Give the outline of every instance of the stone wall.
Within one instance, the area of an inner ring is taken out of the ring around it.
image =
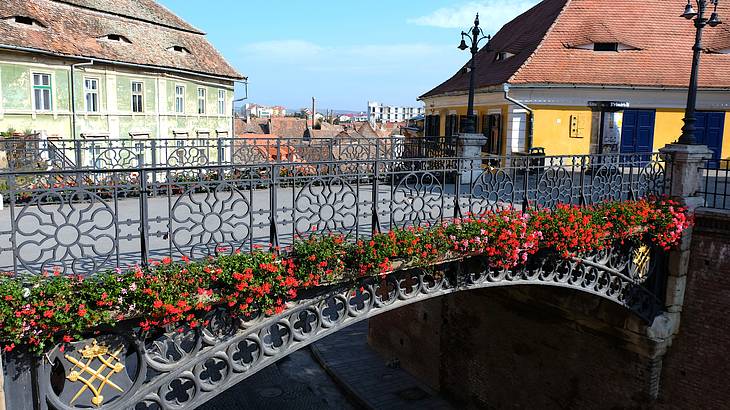
[[[537,286],[487,289],[459,293],[399,309],[370,319],[370,344],[386,358],[399,360],[401,366],[468,408],[510,408],[611,409],[615,408],[698,409],[728,409],[728,377],[730,373],[730,321],[727,317],[730,307],[730,212],[698,211],[692,239],[685,284],[680,282],[683,302],[678,307],[681,318],[678,334],[673,338],[659,340],[647,337],[654,333],[625,309],[596,297],[575,291]]]
[[[463,292],[399,310],[370,319],[370,341],[372,346],[387,358],[398,358],[402,367],[424,380],[467,408],[573,408],[588,409],[644,407],[651,402],[650,395],[656,384],[657,365],[654,344],[642,335],[645,329],[638,319],[622,308],[587,294],[556,288],[532,287],[514,287]]]
[[[730,370],[730,321],[727,316],[730,311],[730,213],[719,211],[700,211],[696,216],[696,226],[692,235],[691,254],[679,331],[666,355],[662,379],[660,402],[665,408],[678,409],[692,408],[713,409],[728,409],[728,398]]]

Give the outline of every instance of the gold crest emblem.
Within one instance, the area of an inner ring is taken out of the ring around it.
[[[124,390],[111,381],[111,377],[115,374],[123,371],[125,367],[119,357],[124,347],[120,347],[112,352],[108,346],[99,344],[96,340],[92,340],[92,344],[86,346],[79,351],[81,358],[79,359],[67,354],[64,356],[68,361],[74,365],[66,377],[70,382],[74,383],[81,382],[83,385],[71,400],[69,404],[71,404],[76,400],[88,389],[93,395],[91,402],[98,407],[103,404],[104,397],[102,393],[105,387],[108,386],[124,393]]]

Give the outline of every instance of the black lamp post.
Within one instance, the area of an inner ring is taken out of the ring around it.
[[[462,37],[461,42],[458,48],[463,51],[469,48],[472,55],[469,65],[470,75],[469,93],[468,100],[467,114],[464,133],[476,133],[476,123],[473,115],[474,105],[475,83],[475,57],[479,50],[479,43],[486,39],[487,43],[491,40],[491,36],[485,35],[479,25],[479,15],[477,14],[475,19],[474,26],[467,32],[462,31],[461,35]],[[471,43],[470,47],[466,41],[467,37]]]
[[[681,16],[689,20],[694,19],[694,24],[696,28],[696,34],[695,43],[693,49],[693,57],[689,88],[683,128],[682,129],[682,134],[677,142],[680,144],[691,145],[697,144],[695,136],[695,127],[696,119],[695,115],[698,84],[698,72],[702,47],[702,32],[705,26],[715,27],[722,23],[717,13],[717,9],[719,0],[696,0],[699,11],[695,11],[690,0],[688,0],[685,11]],[[714,5],[714,9],[709,19],[705,17],[706,8],[710,5]]]

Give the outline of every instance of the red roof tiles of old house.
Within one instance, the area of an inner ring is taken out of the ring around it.
[[[694,35],[694,25],[678,17],[682,7],[665,0],[544,0],[503,27],[493,38],[489,50],[484,48],[477,55],[477,89],[504,83],[519,84],[561,84],[662,87],[686,87],[689,81]],[[730,87],[730,55],[716,52],[730,48],[730,26],[721,25],[705,31],[705,51],[699,77],[700,87]],[[468,88],[469,75],[463,67],[456,75],[427,93],[423,97],[452,93],[465,92]],[[616,52],[593,51],[589,46],[595,43],[619,43],[624,50]],[[722,3],[719,8],[721,15],[730,16],[730,5]],[[498,52],[507,52],[515,55],[497,62]]]
[[[0,49],[3,45],[62,56],[79,57],[114,62],[135,64],[163,69],[172,69],[233,79],[244,79],[218,52],[206,39],[203,33],[185,22],[170,11],[151,0],[1,0],[0,5]],[[40,24],[36,25],[17,24],[13,18],[17,16],[31,18]],[[110,34],[125,41],[109,39]]]

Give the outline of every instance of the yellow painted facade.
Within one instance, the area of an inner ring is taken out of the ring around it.
[[[534,111],[533,147],[544,147],[546,155],[577,155],[589,153],[590,149],[592,114],[590,108],[566,107],[532,107]]]
[[[663,147],[676,141],[681,134],[681,129],[683,125],[684,111],[678,109],[674,110],[656,110],[653,149],[656,151]]]
[[[591,138],[593,114],[589,107],[567,106],[531,105],[534,117],[532,147],[544,147],[547,155],[574,155],[589,154],[591,149]],[[676,141],[680,135],[683,124],[684,110],[679,108],[673,109],[656,109],[655,125],[652,150],[657,151],[663,147]],[[480,117],[477,127],[477,132],[482,132],[482,116],[499,109],[502,114],[502,154],[506,153],[508,142],[511,137],[509,104],[487,106],[483,105],[474,106]],[[466,105],[447,107],[442,106],[431,113],[441,115],[440,126],[441,135],[445,135],[446,127],[446,117],[451,114],[466,115]],[[722,154],[722,158],[730,158],[730,110],[725,115]]]

